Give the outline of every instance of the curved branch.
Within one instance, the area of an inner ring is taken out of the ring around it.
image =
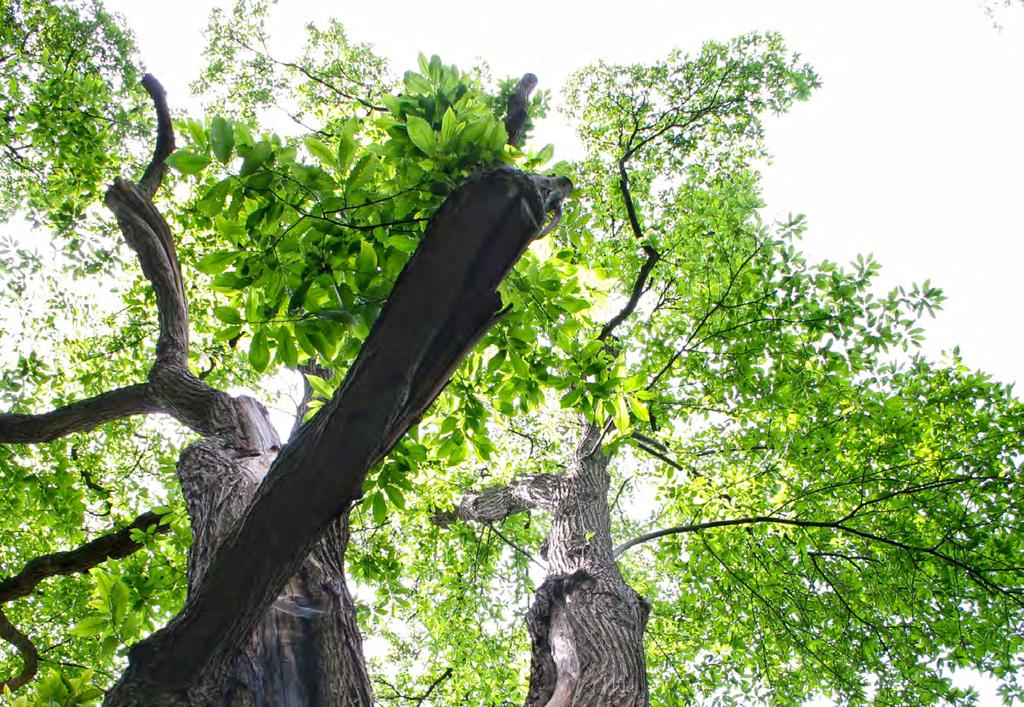
[[[48,442],[72,433],[91,430],[104,423],[134,415],[163,412],[164,408],[155,395],[149,384],[138,384],[110,391],[40,414],[0,414],[0,443],[35,443]]]
[[[0,681],[0,694],[7,689],[14,691],[25,685],[33,679],[38,669],[39,655],[38,650],[31,639],[10,622],[4,613],[0,609],[0,638],[13,645],[19,653],[23,662],[23,667],[20,673],[9,679]]]
[[[606,323],[599,334],[598,339],[603,341],[612,335],[614,329],[634,312],[639,301],[646,289],[649,276],[660,259],[660,255],[652,246],[643,243],[644,235],[636,210],[629,186],[628,175],[625,165],[625,159],[621,159],[618,165],[620,178],[619,183],[619,188],[625,204],[631,229],[635,238],[642,244],[642,248],[646,258],[638,273],[631,290],[630,298],[620,311]]]
[[[53,576],[85,572],[109,559],[118,559],[131,554],[142,548],[141,544],[132,539],[131,530],[145,531],[155,525],[160,533],[169,529],[169,523],[160,515],[150,510],[140,515],[128,525],[121,529],[99,537],[72,550],[43,555],[28,561],[20,573],[0,581],[0,604],[28,595],[43,580]]]
[[[146,74],[141,82],[153,101],[157,114],[157,138],[153,156],[138,185],[145,197],[151,199],[155,194],[167,170],[166,159],[175,149],[173,129],[169,110],[166,99],[166,92],[157,79],[151,74]]]
[[[119,178],[107,190],[105,203],[115,215],[126,242],[135,252],[144,274],[156,293],[159,323],[159,334],[156,349],[156,366],[167,365],[187,368],[188,318],[181,271],[168,225],[141,187]]]

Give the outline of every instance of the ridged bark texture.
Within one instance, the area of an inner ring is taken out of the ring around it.
[[[610,530],[608,457],[600,451],[601,429],[588,424],[562,481],[554,488],[556,495],[551,529],[547,541],[548,576],[539,589],[526,618],[532,641],[531,684],[525,707],[645,707],[649,704],[643,643],[643,636],[650,605],[625,583],[615,563]]]
[[[122,696],[128,704],[151,705],[167,704],[212,707],[306,707],[318,705],[345,707],[368,707],[373,701],[352,601],[345,584],[343,558],[348,538],[347,512],[323,535],[271,607],[265,612],[242,651],[189,691],[187,698],[177,697],[171,702],[153,701],[145,695]],[[277,439],[260,405],[241,399],[237,404],[245,444],[230,436],[204,439],[185,449],[176,468],[187,504],[193,533],[193,543],[188,560],[189,597],[200,587],[209,563],[218,545],[236,528],[277,452]],[[264,449],[258,454],[251,449],[253,439],[263,440]]]

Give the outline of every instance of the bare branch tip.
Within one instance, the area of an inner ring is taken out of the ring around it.
[[[147,197],[152,198],[159,186],[166,167],[165,160],[175,150],[173,126],[164,88],[154,75],[146,73],[143,78],[141,83],[153,101],[157,114],[157,138],[153,156],[140,181],[139,185]]]

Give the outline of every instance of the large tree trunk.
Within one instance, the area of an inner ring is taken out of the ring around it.
[[[344,580],[343,558],[348,538],[347,512],[325,533],[271,607],[263,615],[241,653],[189,694],[193,705],[304,707],[311,705],[363,707],[373,703],[353,603]],[[193,544],[189,557],[189,597],[200,584],[215,549],[240,520],[277,453],[277,443],[260,406],[248,404],[249,423],[265,427],[263,450],[241,450],[230,440],[210,437],[191,446],[181,456],[177,471],[187,503],[193,534]]]
[[[601,452],[601,429],[587,424],[567,471],[553,488],[553,523],[546,542],[548,565],[546,581],[539,588],[526,618],[532,641],[531,681],[525,707],[642,707],[649,705],[643,636],[650,605],[624,582],[615,562],[610,530],[608,457]]]

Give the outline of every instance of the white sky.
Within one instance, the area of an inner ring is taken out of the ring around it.
[[[673,47],[696,51],[704,39],[724,39],[749,30],[776,30],[817,69],[825,85],[807,102],[769,124],[768,143],[776,159],[765,171],[766,216],[807,213],[810,227],[803,246],[811,256],[848,262],[856,253],[872,253],[881,261],[884,287],[930,279],[949,295],[944,312],[928,324],[929,350],[937,353],[959,343],[969,364],[1008,382],[1024,380],[1023,340],[1015,296],[1024,275],[1024,13],[1019,4],[1001,13],[1002,30],[996,28],[976,0],[611,0],[483,3],[470,0],[370,1],[284,0],[274,18],[274,32],[296,47],[304,23],[338,16],[356,41],[372,42],[398,72],[413,67],[419,50],[465,67],[482,57],[497,76],[535,72],[556,93],[572,70],[596,59],[631,62],[660,57]],[[202,64],[200,33],[212,4],[195,0],[108,0],[137,33],[144,63],[166,86],[172,106],[188,105],[188,84]],[[540,129],[537,142],[554,141],[557,156],[572,156],[572,140],[556,114]]]
[[[398,73],[414,66],[419,51],[462,66],[486,59],[496,77],[533,71],[555,95],[571,71],[598,58],[632,63],[661,57],[674,47],[695,52],[706,39],[725,39],[750,30],[776,30],[816,68],[825,86],[787,115],[768,121],[768,144],[776,159],[765,171],[766,216],[807,213],[810,226],[803,245],[810,256],[847,262],[858,253],[873,253],[881,263],[884,288],[930,279],[948,293],[945,311],[927,323],[930,353],[961,345],[967,363],[1008,382],[1024,382],[1024,339],[1015,295],[1024,278],[1024,12],[1018,4],[999,14],[1003,29],[997,29],[976,0],[612,0],[485,3],[472,0],[372,1],[283,0],[271,26],[286,44],[297,47],[303,24],[335,16],[345,23],[351,40],[373,43]],[[107,6],[124,14],[137,36],[146,68],[164,83],[172,108],[190,106],[187,87],[202,65],[200,33],[212,4],[195,0],[107,0]],[[555,142],[557,157],[571,157],[573,141],[555,114],[538,130],[538,143]],[[993,692],[987,690],[982,704],[997,704]]]

